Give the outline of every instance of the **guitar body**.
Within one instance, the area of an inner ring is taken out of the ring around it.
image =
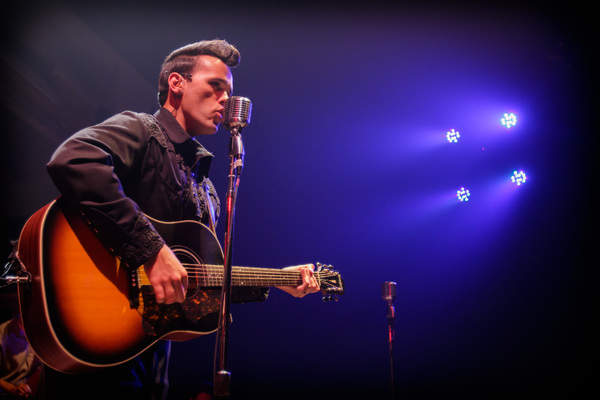
[[[122,267],[119,260],[104,247],[78,213],[60,197],[36,212],[25,224],[18,243],[18,253],[21,267],[32,276],[30,282],[18,285],[21,312],[26,334],[33,349],[44,363],[57,370],[70,373],[82,372],[93,368],[115,366],[133,358],[160,339],[186,340],[215,331],[218,327],[224,259],[221,247],[213,232],[200,223],[193,221],[164,222],[148,218],[188,272],[188,289],[184,302],[166,305],[156,303],[154,293],[143,267],[131,272]],[[301,285],[302,278],[299,270],[243,267],[232,267],[232,289]],[[324,295],[324,300],[331,300],[344,293],[343,278],[329,267],[317,263],[318,270],[314,274]],[[260,301],[254,294],[238,292],[237,301]]]
[[[80,372],[91,368],[112,366],[133,358],[160,339],[186,340],[217,330],[220,302],[220,287],[201,287],[200,282],[190,279],[186,300],[182,304],[160,305],[155,303],[151,286],[143,281],[145,276],[142,268],[132,274],[120,266],[119,260],[104,248],[80,216],[73,210],[63,204],[59,199],[42,208],[29,219],[22,230],[18,249],[21,262],[32,276],[31,283],[19,285],[19,297],[25,329],[31,345],[43,362],[55,369],[65,372]],[[199,263],[223,265],[223,255],[217,239],[208,228],[191,220],[171,224],[151,220],[169,246],[177,233],[177,244],[171,247],[181,260]]]

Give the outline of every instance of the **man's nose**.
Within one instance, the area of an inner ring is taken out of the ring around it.
[[[224,91],[219,100],[219,103],[223,105],[229,98],[228,92]]]

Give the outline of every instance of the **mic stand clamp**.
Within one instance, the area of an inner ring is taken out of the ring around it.
[[[241,130],[240,126],[234,126],[231,131],[231,137],[229,149],[230,161],[229,181],[228,185],[226,205],[227,213],[227,223],[224,244],[225,249],[224,254],[223,284],[221,295],[221,305],[219,319],[219,332],[217,346],[218,364],[215,368],[214,385],[214,396],[218,399],[224,399],[230,396],[230,386],[231,374],[227,369],[228,347],[230,318],[231,296],[232,255],[233,241],[233,233],[235,210],[235,203],[243,165],[244,151],[241,135]]]

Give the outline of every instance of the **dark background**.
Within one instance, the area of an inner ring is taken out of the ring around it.
[[[333,265],[345,277],[346,293],[338,302],[322,303],[318,295],[299,300],[274,289],[266,303],[234,305],[229,358],[234,398],[387,398],[389,382],[386,306],[380,295],[383,281],[397,281],[395,363],[397,398],[415,399],[457,396],[464,398],[580,398],[597,374],[589,363],[595,360],[592,324],[598,245],[595,103],[597,45],[591,10],[576,2],[530,5],[441,2],[399,3],[278,2],[254,4],[230,1],[143,3],[80,2],[67,0],[17,4],[2,16],[2,199],[3,239],[8,256],[8,239],[16,239],[26,218],[58,195],[44,169],[54,149],[72,133],[124,110],[155,112],[157,77],[162,60],[172,49],[203,39],[223,38],[236,45],[242,53],[241,65],[233,70],[235,93],[253,101],[252,123],[243,131],[246,159],[237,203],[234,265],[277,267],[319,261]],[[172,398],[185,398],[200,382],[212,379],[214,335],[174,345],[171,366]],[[224,199],[228,167],[228,133],[222,128],[214,137],[199,138],[216,156],[212,176]],[[505,111],[518,114],[518,125],[508,131],[498,122]],[[509,180],[515,169],[526,171],[529,181],[517,189]],[[464,185],[472,193],[468,203],[458,202],[455,191]],[[462,134],[458,144],[447,143],[444,134],[454,128]],[[14,288],[2,288],[4,305],[14,300]]]

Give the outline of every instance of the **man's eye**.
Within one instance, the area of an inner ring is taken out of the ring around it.
[[[227,96],[231,96],[231,92],[228,85],[222,82],[218,81],[214,82],[209,82],[215,92],[225,92],[229,95]]]

